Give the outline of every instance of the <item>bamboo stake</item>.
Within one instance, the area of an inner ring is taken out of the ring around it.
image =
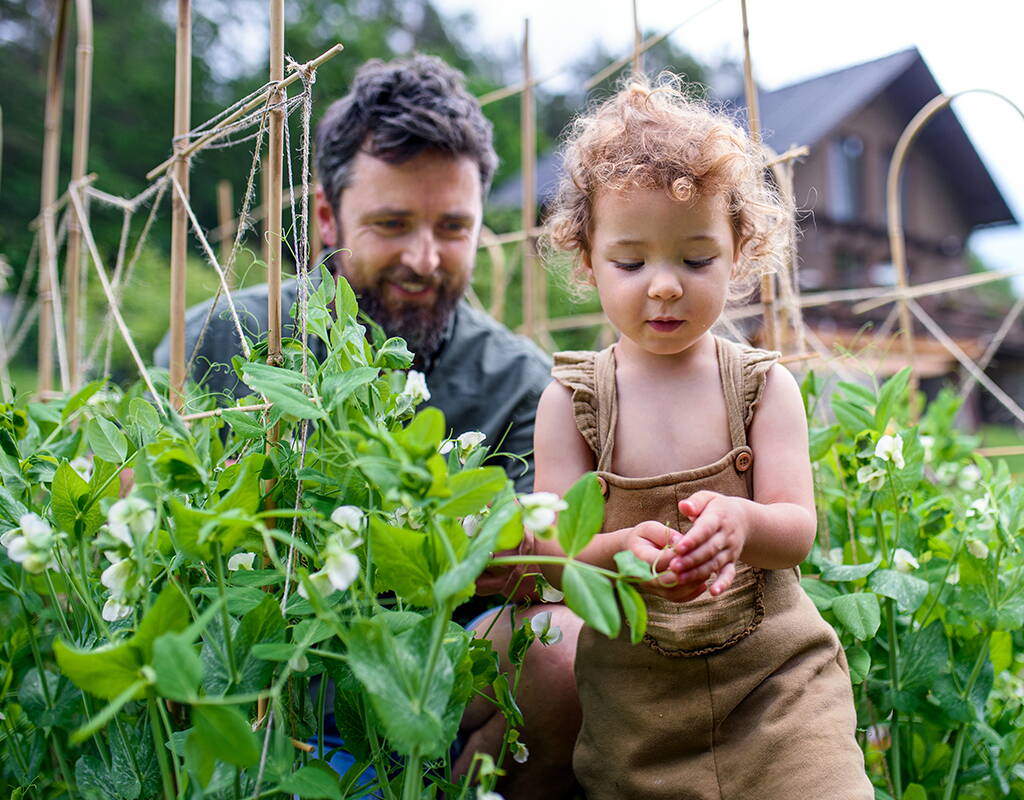
[[[247,113],[266,103],[268,95],[275,91],[275,87],[268,85],[241,107],[223,119],[212,128],[182,150],[182,156],[190,156],[224,134],[227,128]],[[344,49],[342,43],[337,43],[318,57],[308,62],[282,81],[277,88],[283,90],[299,79],[300,75],[303,71],[314,70]],[[176,155],[167,159],[146,174],[146,179],[150,181],[165,172],[175,161]]]
[[[270,94],[270,116],[268,138],[267,215],[265,221],[265,238],[267,246],[268,292],[268,348],[267,363],[273,365],[282,365],[281,322],[281,259],[283,235],[282,226],[282,177],[284,110],[285,91],[277,84],[284,79],[284,15],[283,0],[270,0],[270,32],[269,73],[270,81],[278,86]]]
[[[1008,278],[1024,275],[1024,267],[1004,270],[994,270],[942,279],[909,286],[905,289],[885,290],[873,298],[863,300],[852,307],[853,314],[861,314],[888,304],[898,302],[900,298],[920,298],[983,285]]]
[[[536,177],[536,149],[533,89],[531,83],[529,44],[529,19],[524,19],[522,51],[523,79],[525,88],[521,96],[522,185],[521,223],[523,230],[530,231],[536,226],[536,201],[535,197]],[[537,340],[537,304],[541,296],[537,286],[535,240],[528,236],[523,239],[522,256],[523,284],[523,332],[529,338]]]
[[[489,313],[492,317],[500,322],[504,322],[506,289],[506,260],[504,250],[494,233],[485,226],[481,226],[479,248],[486,248],[490,257],[491,297]]]
[[[268,162],[261,168],[260,179],[260,191],[263,201],[260,208],[263,212],[261,219],[261,257],[269,275],[271,255],[270,248],[270,216],[272,209],[269,197],[270,171],[269,154],[268,150]],[[281,203],[283,207],[283,199]]]
[[[183,197],[174,194],[172,201],[170,331],[170,394],[172,406],[179,411],[184,407],[184,390],[186,379],[185,346],[185,323],[187,267],[187,214],[185,204],[189,191],[189,159],[183,152],[187,144],[185,137],[190,129],[191,75],[191,11],[190,0],[178,0],[178,10],[176,40],[174,122],[174,149],[177,154],[173,169],[174,176],[182,190]]]
[[[749,41],[749,31],[746,0],[740,0],[742,19],[742,26],[744,50],[744,78],[750,137],[756,145],[761,143],[758,97],[753,72]],[[776,348],[778,339],[776,323],[775,300],[775,289],[772,275],[766,274],[761,277],[761,298],[763,309],[764,345],[771,350]]]
[[[51,391],[53,380],[53,292],[55,287],[51,281],[50,265],[55,263],[56,238],[54,221],[59,165],[59,153],[63,92],[63,80],[67,33],[69,4],[68,0],[60,0],[56,13],[54,38],[51,44],[48,63],[41,184],[40,219],[41,228],[39,260],[39,283],[38,392],[42,394]]]
[[[182,421],[188,422],[201,419],[218,416],[222,416],[224,412],[235,412],[264,411],[271,409],[274,406],[268,402],[259,404],[243,406],[229,407],[222,407],[202,412],[198,412],[181,416]]]
[[[632,13],[634,33],[634,44],[632,56],[632,71],[637,74],[641,73],[643,69],[642,50],[642,37],[638,17],[637,0],[632,0]]]
[[[76,0],[78,42],[76,49],[76,87],[71,182],[77,182],[85,176],[89,143],[89,131],[91,111],[92,61],[93,45],[93,18],[91,0]],[[79,339],[80,325],[80,264],[82,252],[81,231],[76,215],[72,215],[69,221],[65,280],[68,287],[67,299],[66,332],[69,389],[73,392],[79,388],[81,363]]]
[[[231,183],[227,179],[217,182],[217,193],[218,230],[223,232],[220,241],[220,260],[226,270],[226,286],[232,290],[235,286],[235,278],[233,265],[231,265],[230,259],[235,231],[235,222],[233,214],[233,205]]]

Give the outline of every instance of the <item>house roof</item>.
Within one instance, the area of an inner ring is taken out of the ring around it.
[[[779,153],[794,145],[816,146],[846,120],[884,93],[904,117],[900,122],[904,125],[941,90],[917,49],[910,48],[885,57],[849,67],[772,91],[759,90],[759,106],[764,141]],[[1014,216],[952,109],[948,107],[932,119],[921,132],[918,143],[943,166],[963,205],[963,212],[971,227],[1017,223]],[[562,158],[553,150],[537,159],[537,200],[540,205],[549,201],[555,196]],[[522,177],[517,174],[500,185],[491,193],[490,202],[494,207],[516,207],[521,203]],[[745,107],[742,97],[722,102],[745,119]]]

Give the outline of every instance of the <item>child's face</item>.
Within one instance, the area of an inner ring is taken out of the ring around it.
[[[586,259],[607,317],[621,334],[652,354],[669,355],[684,352],[705,334],[722,314],[736,257],[733,232],[724,198],[711,195],[686,204],[672,198],[663,190],[634,189],[623,191],[600,191],[595,200],[591,247]]]

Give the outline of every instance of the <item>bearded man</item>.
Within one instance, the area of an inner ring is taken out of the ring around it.
[[[521,493],[533,490],[532,442],[537,401],[549,381],[549,359],[534,345],[467,304],[463,298],[472,276],[486,195],[497,164],[491,125],[463,84],[463,75],[436,58],[421,55],[387,63],[374,59],[359,69],[348,94],[331,104],[318,125],[316,139],[319,184],[316,194],[316,220],[331,271],[346,278],[358,296],[360,308],[390,336],[401,336],[415,355],[413,368],[425,374],[429,405],[440,408],[453,432],[482,431],[489,445],[523,458],[501,462]],[[572,666],[580,620],[563,606],[546,606],[564,637],[557,645],[530,648],[517,696],[526,721],[521,737],[532,753],[526,764],[507,764],[508,775],[498,787],[509,800],[564,797],[572,783],[571,752],[580,721]],[[248,394],[250,389],[239,383],[229,361],[241,349],[234,326],[221,299],[204,335],[193,368],[193,377],[213,393]],[[468,768],[473,752],[499,753],[506,723],[493,704],[478,697],[463,715],[463,750],[454,767],[457,775]],[[264,283],[232,294],[247,335],[256,340],[267,329],[267,287]],[[208,313],[209,302],[191,309],[186,316],[186,353],[191,354]],[[478,580],[479,594],[495,594],[516,583],[510,571],[493,571]],[[488,634],[504,663],[511,633],[507,612]],[[282,309],[290,310],[298,294],[293,280],[282,286]],[[170,356],[167,336],[156,351],[156,364],[166,366]],[[489,628],[491,617],[485,613],[466,626],[479,631]],[[298,320],[283,320],[284,335],[299,336]],[[520,621],[545,609],[537,606],[519,615]],[[461,622],[474,616],[463,607]]]

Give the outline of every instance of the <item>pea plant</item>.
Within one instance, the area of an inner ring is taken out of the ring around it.
[[[186,421],[166,401],[134,386],[122,391],[99,380],[58,401],[0,406],[0,673],[2,677],[0,789],[13,798],[399,798],[488,796],[502,770],[501,760],[478,756],[466,776],[453,777],[451,749],[465,705],[473,696],[487,695],[508,720],[505,753],[526,755],[515,691],[527,649],[558,640],[548,614],[518,625],[509,653],[513,674],[502,673],[492,645],[453,622],[454,611],[474,594],[474,581],[488,565],[529,562],[513,553],[528,529],[539,535],[556,535],[565,550],[565,602],[590,624],[617,636],[625,613],[635,639],[643,635],[646,614],[635,583],[651,577],[648,567],[623,558],[617,573],[571,560],[602,526],[602,500],[595,476],[586,476],[563,498],[516,494],[503,469],[487,464],[488,449],[475,431],[452,437],[439,410],[415,408],[427,396],[422,376],[406,371],[413,358],[400,339],[367,338],[350,286],[325,272],[305,311],[309,334],[327,345],[322,360],[298,339],[285,341],[285,365],[265,365],[265,344],[255,343],[250,360],[235,358],[234,369],[254,393],[237,407]],[[325,735],[331,715],[353,765],[340,775],[327,764],[337,749]]]
[[[931,402],[917,424],[911,422],[907,369],[874,388],[840,382],[827,398],[821,381],[811,372],[802,385],[811,423],[811,456],[815,467],[819,518],[818,544],[803,569],[803,586],[839,633],[849,662],[867,766],[879,797],[901,800],[1024,797],[1024,555],[1021,550],[1024,521],[1024,492],[1005,467],[971,455],[978,442],[953,427],[960,400],[947,389]],[[828,409],[832,425],[814,422]]]

